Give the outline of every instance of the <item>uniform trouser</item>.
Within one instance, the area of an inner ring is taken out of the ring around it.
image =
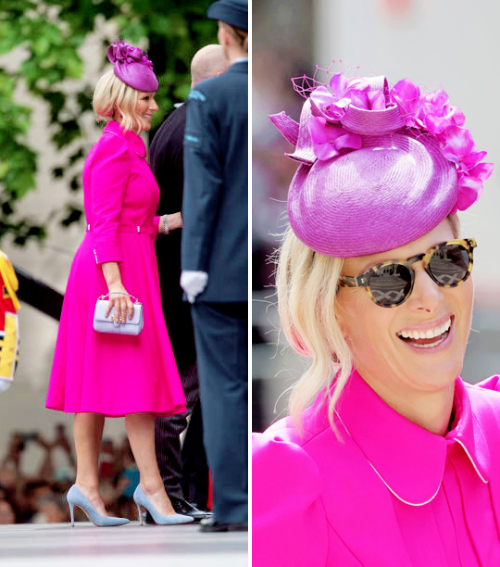
[[[185,499],[194,504],[201,509],[206,509],[208,500],[209,488],[209,472],[205,449],[203,442],[203,429],[200,399],[193,410],[182,448],[182,489]]]
[[[248,366],[248,342],[247,303],[228,304],[220,303],[195,303],[192,308],[199,376],[200,394],[203,418],[204,440],[208,463],[212,473],[214,493],[214,503],[215,521],[222,523],[246,523],[248,519]]]
[[[169,497],[173,497],[181,499],[185,498],[206,507],[208,488],[208,469],[204,450],[201,441],[203,430],[201,419],[192,419],[188,426],[188,413],[184,413],[168,417],[155,418],[155,444],[158,466]],[[188,412],[192,414],[199,411],[199,391],[197,366],[196,362],[180,373],[181,379],[187,403]],[[188,431],[181,451],[180,435],[187,427]],[[192,482],[197,482],[200,486],[191,486]],[[188,489],[189,494],[184,493],[183,487]],[[197,469],[190,469],[191,465]],[[196,455],[191,454],[196,451]],[[195,500],[191,500],[194,496]]]

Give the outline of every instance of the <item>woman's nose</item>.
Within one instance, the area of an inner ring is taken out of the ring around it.
[[[431,278],[424,268],[421,262],[413,265],[414,271],[414,285],[413,290],[408,302],[411,309],[419,311],[424,311],[428,313],[434,313],[438,311],[443,300],[443,294],[442,289]]]

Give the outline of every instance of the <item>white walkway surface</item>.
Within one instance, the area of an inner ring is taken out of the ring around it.
[[[155,526],[151,525],[139,526],[137,521],[125,526],[108,528],[98,528],[87,522],[77,522],[75,528],[71,528],[70,524],[10,525],[0,527],[0,567],[8,567],[91,567],[139,567],[144,566],[157,567],[248,567],[248,534],[244,532],[209,534],[199,533],[199,525],[173,526]]]

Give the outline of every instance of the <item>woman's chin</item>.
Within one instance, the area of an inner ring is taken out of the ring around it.
[[[444,360],[440,361],[433,361],[430,365],[425,357],[418,357],[418,359],[412,366],[408,365],[408,369],[413,377],[412,382],[426,390],[439,390],[445,388],[454,382],[461,372],[463,365],[463,358],[455,357],[448,357]]]
[[[405,376],[405,382],[410,382],[416,386],[419,390],[433,391],[442,389],[452,384],[462,371],[464,355],[464,349],[452,344],[445,348],[432,354],[427,352],[426,354],[421,352],[415,348],[410,348],[406,345],[401,345],[405,348],[397,354],[398,363],[397,367],[400,373]]]
[[[151,129],[151,117],[143,117],[141,118],[142,130],[143,130],[147,131]]]

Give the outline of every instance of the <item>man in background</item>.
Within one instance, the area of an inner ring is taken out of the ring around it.
[[[247,438],[248,422],[247,394],[248,388],[248,54],[248,0],[220,0],[209,7],[207,16],[218,21],[218,40],[230,65],[225,74],[200,83],[189,93],[184,148],[184,168],[185,176],[183,206],[184,224],[181,249],[182,265],[181,285],[192,305],[202,405],[205,448],[214,483],[214,519],[202,522],[202,531],[211,532],[247,530],[248,518],[247,490],[248,486]]]
[[[188,427],[187,413],[155,420],[155,433],[156,453],[159,467],[167,493],[177,513],[191,516],[198,520],[210,516],[197,507],[206,508],[208,493],[208,470],[202,436],[203,432],[199,395],[198,376],[190,304],[183,302],[183,292],[180,286],[181,265],[180,252],[182,230],[175,230],[166,235],[159,236],[156,242],[156,249],[159,271],[164,316],[183,386],[191,419],[181,452],[180,434]],[[183,144],[186,121],[186,104],[182,103],[170,114],[155,134],[150,149],[151,166],[160,188],[158,215],[176,215],[181,211],[184,179],[183,162]],[[222,73],[227,69],[227,63],[221,45],[208,45],[199,50],[193,57],[191,65],[191,89],[202,81]]]

